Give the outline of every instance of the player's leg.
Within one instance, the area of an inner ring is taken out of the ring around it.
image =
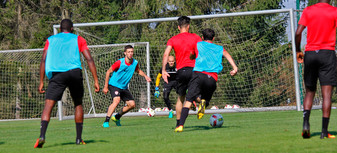
[[[74,69],[67,72],[66,72],[69,76],[68,84],[67,84],[72,98],[74,103],[75,111],[75,115],[76,135],[76,144],[78,145],[82,144],[86,144],[85,143],[82,139],[83,123],[84,118],[83,105],[82,106],[84,93],[83,80],[82,73],[81,69]]]
[[[121,126],[120,122],[120,118],[125,114],[131,110],[135,108],[136,105],[135,104],[134,98],[131,93],[128,89],[123,89],[121,92],[121,98],[124,102],[125,100],[126,106],[124,106],[113,118],[112,116],[112,120],[116,123],[117,126]]]
[[[106,121],[104,121],[102,126],[105,128],[109,127],[109,122],[111,118],[113,113],[120,102],[121,98],[120,97],[120,93],[121,89],[118,88],[110,85],[109,84],[108,88],[110,92],[112,99],[112,104],[109,105],[107,113],[105,120]]]
[[[173,118],[173,111],[171,106],[171,102],[169,96],[174,84],[175,83],[172,83],[176,81],[172,81],[170,82],[167,84],[168,83],[164,83],[163,95],[164,101],[166,105],[169,110],[169,116],[167,117],[172,118]]]
[[[314,97],[316,92],[316,88],[318,75],[319,70],[318,72],[317,56],[318,55],[313,52],[306,52],[305,56],[304,57],[304,79],[306,90],[306,92],[303,104],[303,109],[304,107],[303,114],[303,120],[302,137],[305,138],[310,138],[310,124],[309,119],[310,121],[310,116],[313,100]]]
[[[335,138],[335,136],[329,134],[328,132],[328,128],[330,116],[331,110],[331,99],[333,87],[331,86],[325,85],[327,86],[321,86],[322,90],[323,102],[322,107],[323,113],[322,124],[322,128],[321,139],[326,138]]]
[[[189,113],[189,109],[191,108],[192,104],[193,103],[189,101],[185,101],[182,109],[181,116],[179,123],[179,125],[175,128],[175,132],[182,132],[183,130],[184,124],[187,118]]]
[[[45,137],[47,129],[50,119],[50,115],[54,106],[56,102],[57,101],[61,99],[64,89],[65,91],[66,85],[65,81],[66,79],[64,73],[53,73],[53,77],[49,80],[49,83],[46,92],[46,97],[44,109],[42,113],[41,120],[40,132],[40,136],[37,140],[34,146],[34,148],[42,148],[42,147],[45,142]]]
[[[200,119],[204,116],[205,110],[209,105],[209,103],[215,90],[216,90],[216,82],[214,78],[202,73],[199,73],[200,82],[200,86],[201,92],[200,91],[201,97],[201,106],[200,110],[197,115],[198,119]]]

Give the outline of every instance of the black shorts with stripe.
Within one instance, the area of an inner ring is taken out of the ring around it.
[[[117,87],[109,85],[108,88],[110,92],[112,99],[113,101],[114,97],[120,97],[125,103],[125,101],[134,100],[134,98],[131,93],[128,89],[121,89]]]
[[[177,72],[176,78],[177,82],[177,86],[176,93],[180,96],[185,96],[186,94],[186,92],[188,88],[188,84],[192,77],[193,71],[193,67],[184,67],[180,69]]]
[[[335,51],[331,50],[319,50],[315,51],[306,51],[304,57],[304,78],[305,86],[314,91],[316,90],[317,83],[317,79],[319,79],[320,83],[321,86],[325,85],[329,85],[336,86],[337,82],[336,65],[336,55]]]

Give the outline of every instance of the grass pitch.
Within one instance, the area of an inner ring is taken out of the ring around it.
[[[122,127],[116,127],[113,122],[110,122],[110,128],[102,128],[103,118],[97,118],[85,119],[83,133],[83,138],[87,144],[85,145],[75,145],[76,134],[75,129],[75,124],[73,120],[59,121],[55,119],[51,120],[48,127],[46,137],[46,142],[42,149],[33,149],[34,144],[39,135],[40,120],[14,121],[4,121],[0,122],[0,153],[6,153],[46,152],[50,153],[57,152],[83,152],[88,153],[93,152],[116,152],[120,153],[129,152],[133,153],[148,152],[158,153],[165,152],[173,153],[182,152],[248,152],[336,152],[337,139],[327,139],[321,140],[320,136],[322,112],[319,110],[312,110],[310,120],[312,137],[309,139],[302,139],[301,135],[302,117],[302,112],[292,111],[257,112],[235,113],[225,113],[221,115],[224,117],[224,125],[220,128],[212,128],[208,125],[211,114],[206,114],[203,119],[197,120],[195,115],[190,115],[186,121],[183,133],[174,133],[174,127],[176,123],[175,119],[170,119],[166,116],[144,117],[123,117],[121,120]],[[336,110],[332,110],[329,129],[331,134],[337,134]]]

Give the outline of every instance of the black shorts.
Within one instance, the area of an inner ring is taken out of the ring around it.
[[[194,72],[193,75],[193,76],[189,84],[188,91],[186,97],[186,101],[192,102],[196,100],[197,97],[202,96],[199,98],[204,99],[205,99],[206,102],[209,102],[211,99],[214,92],[216,88],[216,82],[214,78],[209,75],[202,73],[198,72]]]
[[[56,101],[61,100],[64,90],[68,87],[72,98],[75,99],[83,98],[84,92],[83,83],[82,70],[78,68],[79,69],[74,69],[64,72],[53,72],[52,78],[49,81],[49,82],[46,93],[46,99],[54,100]],[[82,99],[81,101],[77,101],[82,103]],[[77,105],[82,105],[80,104],[74,104]]]
[[[184,67],[180,69],[177,72],[176,81],[177,79],[177,86],[176,93],[180,96],[184,96],[186,95],[187,87],[188,89],[188,84],[192,77],[193,72],[193,68],[191,67]]]
[[[305,86],[314,91],[316,90],[317,82],[317,78],[319,78],[320,83],[321,87],[323,85],[329,85],[336,86],[337,77],[336,72],[336,55],[335,51],[331,50],[319,50],[317,51],[307,51],[305,52],[304,61],[304,78]]]
[[[112,102],[114,97],[120,97],[125,103],[125,101],[134,100],[134,98],[128,89],[121,89],[117,87],[109,85],[108,88],[110,92],[112,98]]]
[[[163,88],[164,86],[163,91],[163,93],[168,93],[166,92],[170,93],[172,89],[175,89],[176,91],[177,87],[177,81],[173,80],[175,81],[169,81],[168,83],[164,82]]]

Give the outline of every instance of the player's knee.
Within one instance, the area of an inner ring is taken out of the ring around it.
[[[132,109],[135,108],[135,102],[131,102],[127,103],[128,107]]]
[[[317,91],[316,90],[316,86],[306,86],[307,90],[309,90],[313,92]]]

